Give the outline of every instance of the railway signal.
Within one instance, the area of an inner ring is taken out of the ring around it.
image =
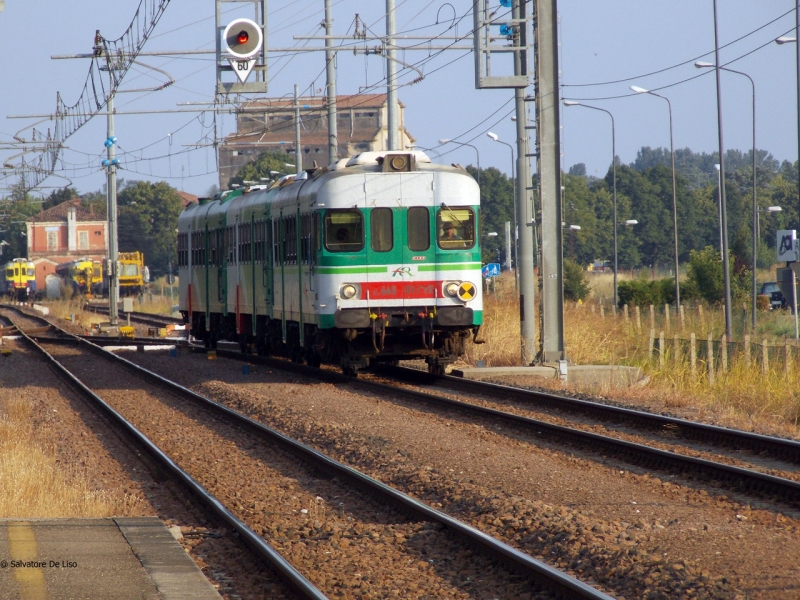
[[[242,18],[233,21],[224,29],[223,40],[227,47],[227,51],[230,55],[228,59],[232,69],[242,84],[246,81],[256,62],[256,56],[263,46],[263,32],[260,26],[250,19]]]

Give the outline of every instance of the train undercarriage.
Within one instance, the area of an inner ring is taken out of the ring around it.
[[[448,315],[446,311],[433,312],[419,311],[412,315],[406,309],[388,310],[379,314],[366,312],[366,323],[363,315],[347,314],[337,320],[336,327],[323,329],[314,324],[303,324],[301,333],[301,323],[257,316],[254,328],[251,315],[239,315],[237,328],[237,315],[212,313],[207,323],[205,313],[192,313],[191,318],[191,335],[209,348],[216,348],[218,340],[238,343],[242,352],[289,357],[293,361],[317,367],[323,363],[339,365],[346,375],[357,376],[358,371],[377,363],[397,364],[401,360],[424,359],[431,374],[443,375],[447,365],[452,363],[465,353],[467,339],[477,336],[478,327],[471,324],[472,312]],[[184,320],[189,323],[189,315],[184,312]],[[470,323],[458,324],[458,320],[466,321],[468,317]]]

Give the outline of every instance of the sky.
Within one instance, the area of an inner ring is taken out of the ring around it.
[[[668,97],[672,104],[674,147],[709,153],[718,148],[714,69],[695,69],[694,60],[714,61],[714,18],[711,0],[616,0],[609,2],[562,0],[558,4],[562,97],[611,111],[615,118],[616,152],[623,164],[632,162],[641,146],[669,147],[669,116],[665,100],[629,90],[632,84]],[[53,114],[58,93],[68,105],[78,101],[89,69],[88,59],[54,60],[50,56],[91,52],[96,29],[107,39],[118,38],[128,26],[139,4],[138,0],[59,2],[52,0],[5,0],[5,10],[0,13],[0,50],[7,59],[0,68],[4,90],[0,97],[0,159],[15,164],[17,151],[5,148],[15,134],[28,138],[31,125],[43,132],[54,123],[40,118],[7,118],[13,116]],[[512,159],[508,148],[485,135],[490,130],[502,141],[514,143],[513,90],[475,90],[472,52],[456,50],[441,52],[427,50],[398,52],[398,58],[420,70],[398,69],[406,128],[437,162],[495,167],[510,175]],[[776,45],[773,40],[782,35],[794,35],[794,2],[787,0],[717,0],[721,63],[751,75],[756,87],[757,145],[780,160],[796,161],[798,154],[796,44]],[[167,114],[117,115],[115,127],[121,179],[166,181],[174,187],[203,197],[218,180],[213,140],[236,131],[234,116],[175,112]],[[140,62],[167,72],[176,83],[161,91],[127,92],[160,86],[166,79],[160,72],[135,64],[125,77],[116,100],[117,111],[185,110],[214,100],[215,74],[213,53],[140,58]],[[45,195],[68,184],[83,193],[102,189],[106,175],[100,163],[105,156],[106,118],[98,115],[67,139],[58,170],[33,193]],[[611,132],[609,116],[582,106],[562,107],[562,168],[584,162],[589,175],[604,176],[611,163]],[[145,46],[144,52],[214,49],[214,0],[171,0]],[[467,33],[472,29],[471,0],[396,0],[397,34],[429,37]],[[322,47],[323,41],[295,40],[294,36],[323,35],[324,0],[296,0],[268,5],[268,48]],[[291,96],[297,83],[302,95],[322,95],[325,84],[324,52],[270,52],[268,97]],[[725,147],[747,151],[752,147],[751,84],[739,74],[722,73],[722,99]],[[348,46],[337,54],[337,93],[385,92],[385,66],[380,56],[353,53],[352,42],[342,42]],[[334,35],[352,36],[356,13],[371,35],[385,34],[384,1],[333,0]],[[223,22],[252,15],[252,4],[224,3]],[[13,170],[0,170],[0,198],[16,180]],[[438,143],[446,137],[475,147]],[[376,41],[358,45],[373,48]]]

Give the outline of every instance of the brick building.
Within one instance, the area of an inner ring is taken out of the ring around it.
[[[27,257],[36,264],[37,288],[41,277],[43,287],[46,275],[54,272],[54,265],[85,257],[100,260],[106,258],[108,249],[107,221],[81,206],[81,199],[75,198],[48,209],[26,220]]]
[[[237,115],[237,132],[227,137],[219,149],[219,167],[220,189],[228,189],[231,180],[241,167],[256,160],[261,153],[267,151],[285,152],[288,159],[294,162],[295,146],[295,111],[293,98],[270,99],[266,98],[242,104],[243,111]],[[386,94],[359,94],[337,96],[338,158],[356,155],[361,152],[386,150],[388,146],[388,115]],[[329,165],[327,97],[301,98],[301,124],[300,143],[304,167],[311,167],[315,163],[320,167]],[[404,105],[399,101],[399,139],[401,149],[411,149],[416,141],[404,127]]]

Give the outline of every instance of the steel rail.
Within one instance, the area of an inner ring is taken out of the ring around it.
[[[792,440],[681,419],[649,412],[615,406],[546,392],[530,390],[451,376],[437,376],[405,367],[392,367],[385,370],[387,374],[417,383],[442,384],[455,390],[472,394],[480,394],[504,400],[512,399],[526,402],[535,407],[548,408],[579,415],[588,415],[608,422],[627,423],[655,430],[664,430],[687,439],[716,442],[735,449],[746,449],[800,466],[800,442]]]
[[[684,477],[701,475],[705,480],[727,485],[726,489],[740,493],[746,492],[800,508],[800,482],[762,473],[748,469],[658,449],[653,447],[543,421],[409,389],[376,382],[348,377],[332,371],[325,371],[286,361],[244,354],[235,351],[216,349],[218,356],[240,360],[256,364],[264,364],[310,377],[338,383],[347,383],[392,396],[404,396],[411,400],[455,410],[472,417],[488,418],[512,426],[523,429],[527,435],[554,440],[562,444],[566,441],[588,452],[605,456],[612,455],[618,459],[637,466],[677,473]]]
[[[239,425],[244,426],[277,443],[303,460],[313,463],[324,471],[346,478],[361,488],[391,503],[402,510],[429,521],[437,522],[488,554],[500,559],[517,572],[521,572],[540,585],[564,597],[582,600],[611,600],[610,596],[567,574],[536,559],[527,554],[413,498],[317,451],[265,425],[131,362],[85,340],[80,340],[90,351],[109,360],[116,361],[130,371],[175,394],[199,403]]]
[[[158,464],[184,484],[204,505],[215,513],[230,527],[238,532],[248,546],[293,589],[304,598],[316,600],[328,600],[326,596],[310,582],[262,538],[231,512],[215,497],[180,467],[141,432],[101,398],[93,392],[30,337],[21,332],[22,337],[33,347],[39,351],[59,376],[63,379],[79,394],[94,404],[131,438],[159,463]],[[77,343],[88,343],[81,340]]]

